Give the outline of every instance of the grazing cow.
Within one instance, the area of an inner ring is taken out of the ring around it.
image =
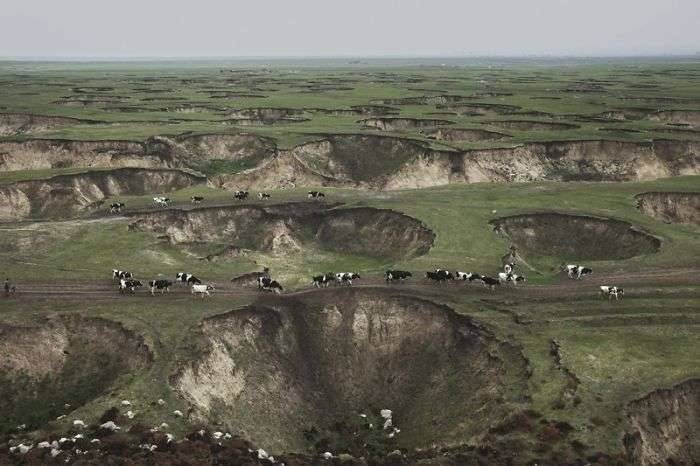
[[[110,213],[115,214],[117,214],[121,213],[121,209],[125,207],[125,204],[120,202],[115,202],[117,203],[112,203],[110,206]]]
[[[191,196],[191,203],[194,204],[200,204],[204,199],[204,197],[200,196]]]
[[[610,301],[614,295],[616,301],[620,298],[624,297],[624,290],[616,286],[600,286],[600,295],[603,297],[607,296]]]
[[[155,197],[154,196],[153,201],[154,206],[159,207],[169,207],[170,203],[171,203],[171,199],[166,197]]]
[[[339,284],[348,284],[348,286],[351,286],[353,281],[361,278],[359,274],[350,272],[335,273],[336,282]]]
[[[134,278],[131,272],[118,270],[113,268],[112,272],[112,276],[113,280],[128,279]]]
[[[427,279],[435,281],[439,283],[444,282],[447,280],[453,280],[454,276],[448,271],[444,270],[436,269],[436,271],[432,272],[429,271],[424,274]]]
[[[153,296],[156,289],[160,290],[161,294],[165,291],[169,292],[169,288],[171,287],[173,283],[171,281],[163,279],[159,279],[157,280],[152,280],[148,282],[149,286],[151,290],[151,293]]]
[[[457,280],[468,281],[470,282],[481,279],[481,275],[477,273],[468,273],[457,271],[455,275],[455,279]]]
[[[335,273],[327,273],[322,275],[312,276],[312,285],[318,288],[322,287],[326,287],[335,280]]]
[[[241,190],[234,192],[234,198],[240,201],[246,200],[250,192],[246,191],[239,191]]]
[[[182,272],[180,272],[176,274],[176,282],[178,283],[185,284],[189,285],[202,284],[201,280],[191,274]]]
[[[412,273],[407,271],[393,270],[387,270],[385,274],[385,278],[386,282],[394,281],[396,280],[403,281],[411,277],[412,277]]]
[[[514,286],[517,285],[517,282],[521,282],[526,280],[524,276],[520,276],[516,274],[502,272],[498,274],[498,279],[500,283],[512,283]]]
[[[487,286],[492,290],[494,290],[497,285],[498,287],[501,283],[499,279],[494,278],[487,276],[482,276],[481,279],[482,283],[486,286]]]
[[[309,191],[308,194],[308,198],[313,198],[315,199],[320,198],[324,198],[325,196],[326,195],[322,192],[316,191]]]
[[[268,291],[278,293],[278,294],[283,291],[283,288],[278,282],[267,277],[258,277],[258,284],[259,290],[264,291]]]
[[[210,296],[210,291],[212,291],[215,289],[212,285],[206,284],[194,284],[191,289],[191,293],[194,295],[196,294],[200,294],[203,299],[205,296]]]
[[[141,282],[137,280],[131,279],[121,279],[120,281],[119,292],[123,294],[127,291],[134,293],[136,288],[143,286]]]
[[[569,278],[572,279],[581,279],[583,276],[594,273],[591,268],[585,267],[578,265],[566,265],[565,269]]]
[[[258,195],[258,199],[261,200],[265,200],[270,199],[270,194],[263,192],[259,192]]]

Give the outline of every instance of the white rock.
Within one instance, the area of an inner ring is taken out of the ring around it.
[[[166,432],[167,443],[170,443],[174,441],[175,440],[175,436],[173,434],[167,433]]]
[[[268,459],[269,457],[268,453],[263,449],[258,449],[257,451],[257,455],[259,459]]]
[[[217,440],[221,439],[224,435],[224,433],[217,431],[212,434],[213,438]]]
[[[62,420],[66,418],[66,415],[61,415],[57,417],[56,420],[58,421]]]
[[[324,459],[329,460],[333,458],[333,454],[329,452],[325,452],[321,455]]]
[[[167,403],[162,399],[158,399],[157,402],[158,405],[163,406]]]
[[[19,446],[18,444],[18,449],[19,453],[24,454],[25,454],[28,452],[33,448],[33,444],[26,445],[22,444],[20,444]]]
[[[54,456],[54,458],[60,454],[61,452],[61,450],[59,449],[53,448],[50,453],[53,458]]]
[[[122,406],[131,406],[131,402],[128,400],[123,400],[121,403]]]
[[[48,441],[42,441],[37,444],[37,448],[43,449],[52,447],[51,446],[51,442],[50,444]]]
[[[133,411],[129,410],[130,411],[127,411],[126,415],[128,419],[133,419],[135,417],[135,413]]]
[[[169,425],[167,423],[163,422],[159,427],[161,428],[159,429],[165,429],[169,428]]]
[[[60,438],[58,442],[60,443],[58,444],[62,444],[68,441],[69,441],[69,439],[64,437]]]
[[[177,417],[182,417],[183,415],[183,413],[179,410],[175,410],[174,412],[173,410],[173,415]]]
[[[380,412],[380,416],[385,419],[388,419],[392,417],[392,411],[388,409],[382,409]]]
[[[90,442],[93,443],[100,443],[100,439],[94,438],[93,440],[92,438]]]
[[[84,438],[83,434],[77,434],[71,439],[75,440],[82,439]]]
[[[86,425],[84,422],[84,421],[77,419],[78,420],[73,420],[73,426],[81,428],[81,429],[86,427]]]

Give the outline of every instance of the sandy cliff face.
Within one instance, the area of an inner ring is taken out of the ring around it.
[[[650,192],[639,194],[635,198],[637,201],[637,207],[644,213],[659,220],[670,223],[676,223],[700,225],[700,192]]]

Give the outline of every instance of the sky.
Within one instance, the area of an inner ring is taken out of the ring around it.
[[[0,7],[0,57],[108,58],[169,57],[298,57],[392,56],[413,57],[438,56],[597,56],[695,54],[700,52],[700,0],[330,0],[2,0]]]

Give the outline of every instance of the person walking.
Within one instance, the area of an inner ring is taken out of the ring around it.
[[[9,297],[10,295],[11,286],[10,283],[10,279],[8,278],[7,277],[4,283],[4,287],[5,297]]]

